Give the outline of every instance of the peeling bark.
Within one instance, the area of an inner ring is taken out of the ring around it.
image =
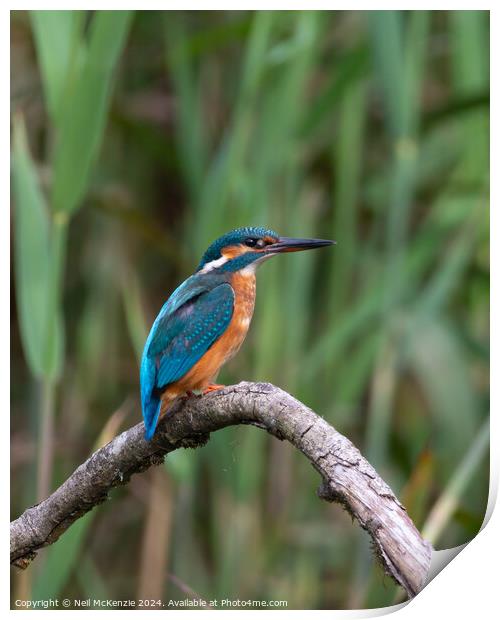
[[[349,440],[340,434],[322,418],[287,393],[269,384],[243,382],[205,396],[179,400],[174,403],[168,415],[161,419],[153,441],[147,442],[143,439],[144,428],[142,422],[121,434],[90,457],[47,499],[28,509],[11,524],[11,564],[24,569],[33,560],[38,550],[53,543],[80,517],[106,499],[112,488],[126,484],[132,475],[162,463],[168,453],[180,448],[195,448],[207,442],[211,432],[236,424],[251,424],[265,430],[280,440],[286,439],[306,456],[323,479],[317,493],[321,499],[338,503],[352,515],[371,537],[376,555],[386,572],[412,597],[425,585],[431,558],[431,545],[423,540],[404,508],[387,485]]]

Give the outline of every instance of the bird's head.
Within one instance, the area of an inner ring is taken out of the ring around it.
[[[282,237],[272,230],[261,227],[246,227],[233,230],[214,241],[204,254],[196,272],[208,273],[216,270],[222,272],[235,272],[245,269],[254,270],[258,264],[271,257],[280,253],[307,250],[335,244],[335,241],[318,239],[296,238]]]

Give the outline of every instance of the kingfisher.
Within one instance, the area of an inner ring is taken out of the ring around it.
[[[307,250],[331,245],[336,242],[330,240],[281,237],[272,230],[261,227],[243,227],[231,231],[214,241],[205,252],[195,273],[188,278],[176,289],[165,303],[153,324],[144,348],[140,369],[141,399],[146,441],[152,440],[160,415],[164,415],[175,398],[185,395],[191,396],[198,392],[204,394],[225,387],[214,383],[221,367],[237,353],[247,334],[253,313],[256,293],[256,267],[279,253]]]

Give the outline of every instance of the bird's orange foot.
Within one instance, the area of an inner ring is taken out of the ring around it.
[[[195,396],[195,393],[192,391],[191,390],[187,390],[181,397],[181,399],[186,399],[191,398]]]
[[[227,386],[220,384],[210,384],[203,390],[202,395],[204,395],[224,388]]]

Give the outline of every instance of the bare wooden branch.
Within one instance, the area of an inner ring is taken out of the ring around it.
[[[143,439],[143,423],[131,428],[97,451],[85,462],[46,500],[28,509],[11,524],[11,563],[22,568],[26,567],[39,549],[55,542],[71,524],[105,499],[112,488],[127,483],[131,475],[163,462],[165,455],[179,448],[196,447],[207,442],[210,433],[230,425],[251,424],[262,428],[279,439],[286,439],[306,456],[323,479],[317,494],[323,499],[340,503],[370,535],[376,555],[388,575],[401,585],[411,598],[425,586],[431,558],[431,545],[423,540],[404,508],[387,485],[349,440],[339,433],[317,414],[285,392],[269,384],[243,382],[205,396],[178,400],[173,406],[169,414],[161,420],[154,440],[148,443]]]

